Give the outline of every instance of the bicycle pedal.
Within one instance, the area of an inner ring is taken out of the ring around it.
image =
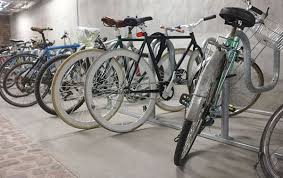
[[[180,98],[179,101],[180,103],[186,107],[188,107],[190,103],[191,99],[190,95],[185,93],[183,93]]]
[[[212,126],[214,123],[214,119],[213,118],[209,118],[205,121],[204,125],[207,126]]]
[[[178,136],[174,138],[174,142],[178,142],[180,137],[180,134],[178,134]]]
[[[233,105],[229,105],[228,108],[229,108],[229,112],[235,112],[236,110],[236,109]]]

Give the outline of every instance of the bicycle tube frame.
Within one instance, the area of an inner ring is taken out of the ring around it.
[[[66,45],[56,46],[46,47],[36,61],[28,71],[25,75],[24,77],[31,77],[32,74],[30,72],[33,70],[40,70],[41,66],[39,66],[39,63],[43,61],[45,59],[50,60],[51,56],[50,58],[50,51],[60,49],[76,49],[80,47],[80,45],[78,44],[73,44],[71,45]]]
[[[219,80],[219,81],[216,92],[215,97],[213,104],[214,107],[216,107],[219,99],[222,88],[223,88],[224,82],[227,77],[233,68],[235,60],[238,55],[237,49],[240,43],[239,38],[237,37],[230,37],[226,40],[225,45],[229,47],[230,50],[226,53],[226,60],[227,64],[225,66],[224,71],[223,71]]]
[[[193,32],[192,34],[191,32],[189,36],[149,36],[148,37],[146,33],[144,33],[145,38],[143,39],[134,39],[122,38],[119,40],[124,41],[141,41],[143,42],[139,50],[139,56],[138,60],[136,64],[139,64],[140,61],[145,47],[147,45],[153,66],[154,70],[156,73],[158,80],[158,82],[163,82],[159,71],[157,62],[155,62],[160,60],[161,59],[157,59],[154,55],[153,48],[152,50],[151,44],[152,40],[156,39],[160,40],[173,39],[191,39],[191,40],[185,52],[175,67],[174,71],[178,70],[192,46],[193,46],[193,50],[199,50],[201,55],[203,56],[201,49],[197,43],[195,39]],[[160,89],[156,90],[147,90],[129,91],[132,93],[145,93],[160,92]],[[131,83],[133,79],[134,75],[137,71],[139,65],[135,65],[135,68],[133,74],[130,78],[128,85],[128,88],[130,88]],[[129,70],[126,75],[126,78],[128,78],[131,70]],[[170,77],[170,81],[173,76],[173,72]]]

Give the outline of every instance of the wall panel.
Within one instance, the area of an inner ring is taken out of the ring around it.
[[[57,43],[62,42],[58,39],[65,29],[75,38],[75,33],[77,26],[77,16],[78,14],[79,26],[96,27],[101,28],[101,32],[102,36],[114,37],[113,29],[104,27],[99,19],[104,16],[111,16],[115,18],[123,18],[126,16],[151,16],[155,19],[151,22],[147,23],[149,32],[158,31],[160,25],[176,25],[184,23],[189,23],[197,20],[201,17],[213,14],[218,14],[221,8],[225,6],[240,6],[245,8],[244,3],[240,0],[204,0],[200,1],[194,0],[133,0],[78,0],[78,5],[79,13],[77,13],[77,0],[43,0],[31,9],[11,16],[11,33],[14,38],[28,39],[35,34],[28,29],[32,26],[39,26],[43,27],[48,26],[53,27],[54,31],[48,33],[48,37],[52,40],[56,40]],[[198,28],[196,35],[199,43],[207,37],[227,34],[231,28],[224,25],[222,18],[205,23]],[[279,104],[283,103],[283,83],[282,79],[275,90],[264,94],[260,102],[255,107],[260,109],[269,110],[274,110]],[[270,16],[283,24],[283,0],[274,1],[268,0],[258,0],[253,4],[262,9],[266,9],[269,5],[271,9]],[[272,55],[268,53],[258,60],[259,65],[263,68],[266,79],[266,81],[270,79],[272,71]],[[184,41],[175,42],[175,46],[184,46]]]

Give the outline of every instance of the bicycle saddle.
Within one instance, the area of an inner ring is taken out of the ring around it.
[[[31,27],[31,30],[36,32],[43,33],[45,31],[52,31],[53,29],[48,27],[46,28],[45,28]]]
[[[144,22],[153,20],[153,18],[149,16],[147,17],[137,18],[129,17],[124,19],[124,23],[128,26],[132,26],[132,27],[136,26],[140,26],[139,25],[144,23]]]
[[[149,21],[153,19],[152,17],[135,18],[131,17],[126,18],[123,20],[116,20],[110,17],[103,17],[101,20],[103,23],[110,27],[116,27],[118,28],[130,26],[132,27],[137,26],[145,22],[145,21]]]
[[[23,43],[25,41],[22,40],[10,39],[11,42],[16,43]]]
[[[235,7],[226,7],[222,9],[221,10],[219,15],[225,20],[225,24],[234,26],[238,27],[242,29],[246,27],[251,27],[255,25],[255,19],[254,15],[250,12],[244,9]],[[239,22],[240,20],[240,24]]]
[[[123,20],[116,20],[110,17],[106,17],[108,16],[104,17],[100,20],[104,23],[104,24],[110,27],[118,27],[116,28],[126,27],[126,25],[125,25]]]

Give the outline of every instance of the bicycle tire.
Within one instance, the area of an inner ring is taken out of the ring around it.
[[[23,65],[31,65],[35,64],[33,62],[25,61],[26,62],[19,63],[16,65],[15,65],[8,71],[7,72],[4,78],[3,83],[3,89],[5,92],[6,93],[10,96],[15,98],[24,97],[29,95],[32,93],[26,93],[25,95],[23,90],[23,95],[16,95],[12,93],[7,89],[9,89],[14,86],[16,86],[21,92],[22,90],[22,88],[21,90],[18,82],[17,82],[19,77],[26,71],[22,71],[15,77],[14,82],[14,84],[12,85],[7,86],[7,80],[11,80],[9,78],[9,76],[14,70]]]
[[[38,56],[33,54],[27,53],[20,53],[22,54],[17,54],[9,57],[0,67],[0,88],[2,88],[3,79],[5,75],[5,68],[12,68],[10,67],[14,65],[13,63],[20,62],[26,61],[24,60],[16,59],[18,58],[29,57],[34,59],[32,60],[28,60],[31,61],[35,61],[38,57]]]
[[[0,76],[1,78],[5,77],[6,73],[15,65],[22,62],[28,61],[35,62],[38,58],[36,55],[28,53],[21,53],[23,54],[18,54],[13,56],[6,61],[0,68]],[[3,88],[3,80],[1,83],[0,92],[0,96],[8,103],[14,106],[21,107],[27,107],[31,106],[31,103],[30,103],[26,105],[24,104],[20,104],[16,102],[11,100],[10,98],[5,92]],[[32,105],[36,104],[37,103],[33,103]],[[5,70],[8,68],[9,70]]]
[[[183,123],[183,125],[181,131],[179,135],[178,141],[175,149],[174,158],[174,163],[176,166],[180,166],[184,164],[187,159],[187,155],[191,149],[196,139],[197,135],[196,133],[194,137],[193,136],[193,140],[188,149],[188,153],[186,153],[186,156],[182,156],[183,152],[183,150],[187,141],[187,138],[193,122],[188,120],[185,120]],[[201,122],[203,121],[201,120],[200,120]],[[202,123],[199,124],[202,125]]]
[[[180,97],[177,96],[177,105],[175,104],[173,105],[172,103],[170,106],[170,101],[172,98],[167,102],[164,100],[159,96],[157,98],[156,105],[163,110],[172,112],[176,112],[180,111],[184,109],[184,106],[178,102],[178,101]],[[163,55],[158,63],[159,66],[164,60],[171,60],[168,53],[167,53]],[[182,48],[179,48],[175,49],[175,55],[181,54],[181,55],[185,53],[186,49]],[[168,70],[170,71],[169,73],[172,74],[174,69],[174,67],[169,68],[169,69],[166,69],[168,74],[168,71]],[[187,54],[187,56],[190,56],[192,53],[190,50]],[[173,61],[169,63],[171,64],[171,65],[176,63],[177,62]],[[184,91],[181,93],[185,93],[188,91]],[[187,77],[187,73],[189,72],[186,72],[186,79]],[[176,86],[175,84],[174,86]],[[176,91],[175,89],[174,91]],[[175,93],[174,94],[175,96]]]
[[[87,78],[85,84],[85,97],[88,109],[93,118],[103,127],[111,131],[120,133],[124,133],[132,131],[139,127],[147,121],[154,108],[155,104],[156,97],[156,93],[149,93],[148,99],[145,111],[144,111],[138,115],[133,116],[129,114],[122,113],[124,117],[122,119],[128,122],[128,118],[133,117],[138,120],[135,122],[119,124],[115,123],[116,118],[117,117],[113,118],[121,107],[121,104],[126,102],[121,101],[120,98],[125,94],[118,93],[118,99],[114,100],[120,102],[112,108],[115,108],[106,114],[102,115],[95,110],[96,106],[93,102],[94,101],[92,93],[93,77],[104,63],[109,61],[107,59],[112,59],[118,56],[121,57],[134,60],[134,61],[138,61],[139,55],[129,50],[123,49],[117,49],[106,53],[99,57],[91,66],[87,74]],[[142,66],[149,80],[149,89],[154,90],[156,83],[154,74],[152,70],[144,59],[140,58],[141,59],[139,65],[139,70],[143,70],[140,67]],[[126,78],[124,81],[119,81],[119,84],[127,82]],[[124,68],[118,73],[123,72],[124,74]],[[125,108],[130,105],[125,104]],[[143,105],[139,108],[144,108]],[[109,123],[113,121],[113,124]],[[119,121],[119,116],[117,116]],[[133,105],[133,103],[130,104]]]
[[[229,115],[230,116],[234,116],[239,114],[245,111],[254,105],[260,97],[261,95],[261,93],[251,93],[254,95],[249,102],[246,102],[246,104],[240,107],[236,107],[236,110],[232,112],[230,110]],[[252,71],[254,71],[257,79],[258,79],[258,85],[256,86],[263,86],[264,84],[264,76],[262,71],[258,65],[254,62],[252,64]],[[231,95],[236,95],[236,96],[240,94],[239,92],[233,92],[233,88],[231,86],[230,88],[230,97],[232,97]],[[235,104],[231,103],[231,98],[230,99],[230,105],[235,106]],[[243,59],[239,59],[240,62],[244,60]]]
[[[283,116],[283,105],[281,105],[272,115],[268,121],[265,127],[261,137],[259,154],[259,158],[260,164],[264,174],[268,177],[280,178],[283,176],[283,172],[281,169],[281,172],[277,172],[273,167],[271,159],[272,159],[270,153],[269,147],[270,139],[277,124]]]
[[[201,68],[198,72],[194,78],[197,80],[196,85],[194,81],[190,86],[190,90],[193,93],[190,103],[189,107],[181,132],[180,132],[175,151],[174,162],[176,166],[180,166],[186,162],[188,155],[194,143],[197,136],[204,128],[203,126],[205,119],[209,113],[210,107],[216,92],[219,81],[219,77],[224,66],[224,57],[225,53],[221,51],[216,51],[211,59],[208,64]],[[216,72],[211,73],[212,68],[213,67],[217,66]]]
[[[97,57],[104,53],[106,51],[97,49],[93,48],[95,49],[88,49],[77,52],[71,55],[69,58],[65,59],[61,66],[58,68],[53,78],[51,89],[52,101],[54,109],[59,117],[60,118],[67,124],[71,126],[72,127],[80,129],[91,129],[99,127],[99,124],[93,120],[91,115],[90,115],[88,111],[84,117],[87,118],[91,118],[87,121],[79,119],[72,111],[68,112],[63,106],[60,93],[61,81],[62,81],[65,74],[74,64],[81,60],[90,57],[91,61],[95,61]],[[79,101],[81,104],[85,103],[83,98]],[[75,108],[79,106],[77,103],[75,107],[74,107],[74,111],[75,111],[79,108]]]
[[[40,89],[42,78],[43,78],[46,71],[46,70],[50,68],[51,66],[52,65],[57,62],[62,61],[70,56],[69,54],[62,54],[64,55],[60,55],[53,58],[44,64],[40,70],[35,81],[35,95],[37,102],[42,109],[46,112],[52,115],[57,115],[57,114],[54,109],[52,103],[52,106],[48,106],[43,100],[45,96],[43,98]],[[49,91],[50,93],[51,82],[50,83],[46,91],[44,91],[46,95]],[[52,76],[51,80],[52,82],[53,77]]]

